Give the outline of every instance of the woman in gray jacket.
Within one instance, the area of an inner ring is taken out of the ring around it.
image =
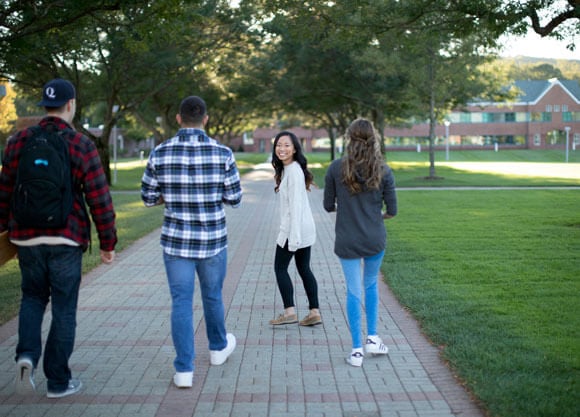
[[[339,257],[345,277],[347,290],[346,305],[352,340],[352,353],[346,360],[351,366],[362,366],[364,352],[371,354],[386,354],[388,349],[377,334],[378,308],[379,304],[377,281],[386,246],[386,232],[384,221],[397,215],[397,203],[393,173],[384,160],[380,147],[380,140],[371,122],[365,119],[360,118],[353,121],[345,133],[346,147],[346,156],[332,162],[325,176],[324,207],[327,212],[336,212],[335,237],[335,254]],[[364,304],[367,322],[367,334],[363,351],[361,319],[364,292]],[[361,262],[363,266],[361,277]]]

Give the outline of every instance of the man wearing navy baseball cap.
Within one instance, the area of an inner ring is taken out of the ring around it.
[[[43,86],[43,99],[37,105],[47,108],[59,108],[65,105],[70,100],[76,98],[75,88],[71,82],[58,78],[50,81]]]
[[[34,372],[39,363],[42,351],[41,330],[44,313],[48,303],[52,304],[52,322],[44,347],[43,370],[46,375],[47,398],[61,398],[78,392],[82,386],[81,380],[72,377],[69,360],[73,352],[76,329],[77,304],[82,272],[82,256],[88,247],[90,239],[90,224],[88,211],[84,208],[85,202],[89,206],[92,219],[96,226],[102,262],[108,264],[114,261],[117,239],[114,209],[105,174],[94,142],[73,128],[72,122],[76,112],[75,88],[71,82],[58,78],[50,81],[44,85],[39,105],[44,107],[47,114],[38,124],[18,132],[9,139],[6,145],[0,178],[0,232],[8,230],[10,241],[17,246],[22,283],[22,295],[19,315],[18,342],[16,348],[16,369],[15,388],[17,393],[23,394],[35,392]],[[11,202],[15,193],[18,169],[25,144],[39,136],[56,145],[56,140],[62,140],[68,148],[73,195],[72,210],[66,215],[63,226],[47,227],[28,224],[16,219]]]

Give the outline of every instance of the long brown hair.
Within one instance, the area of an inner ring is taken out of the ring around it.
[[[345,134],[346,146],[346,153],[342,163],[342,179],[348,190],[353,194],[372,189],[379,189],[384,172],[384,161],[380,146],[380,141],[377,133],[369,119],[359,118],[353,121],[348,128]]]

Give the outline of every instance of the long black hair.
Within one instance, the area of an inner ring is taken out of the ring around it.
[[[275,171],[275,192],[278,192],[281,181],[284,168],[284,163],[276,156],[276,146],[280,138],[287,135],[291,140],[295,150],[293,156],[293,160],[299,163],[303,171],[305,179],[305,186],[308,191],[310,191],[310,186],[313,182],[313,174],[307,169],[307,160],[303,153],[301,145],[296,135],[288,131],[282,131],[276,135],[273,143],[272,154],[272,165]]]

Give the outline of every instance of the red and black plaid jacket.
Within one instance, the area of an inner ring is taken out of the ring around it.
[[[0,177],[0,232],[8,229],[11,241],[23,241],[39,237],[61,237],[77,242],[85,251],[89,244],[90,226],[86,211],[83,207],[83,197],[87,204],[97,231],[101,250],[108,251],[114,250],[117,239],[115,223],[115,214],[106,177],[95,144],[85,136],[71,129],[62,136],[68,141],[75,196],[72,213],[68,216],[66,228],[58,229],[35,229],[19,227],[14,220],[10,208],[10,203],[14,187],[20,152],[28,138],[32,133],[30,129],[24,129],[9,139],[4,152]],[[48,116],[42,119],[39,125],[46,129],[64,130],[73,128],[61,118]]]

